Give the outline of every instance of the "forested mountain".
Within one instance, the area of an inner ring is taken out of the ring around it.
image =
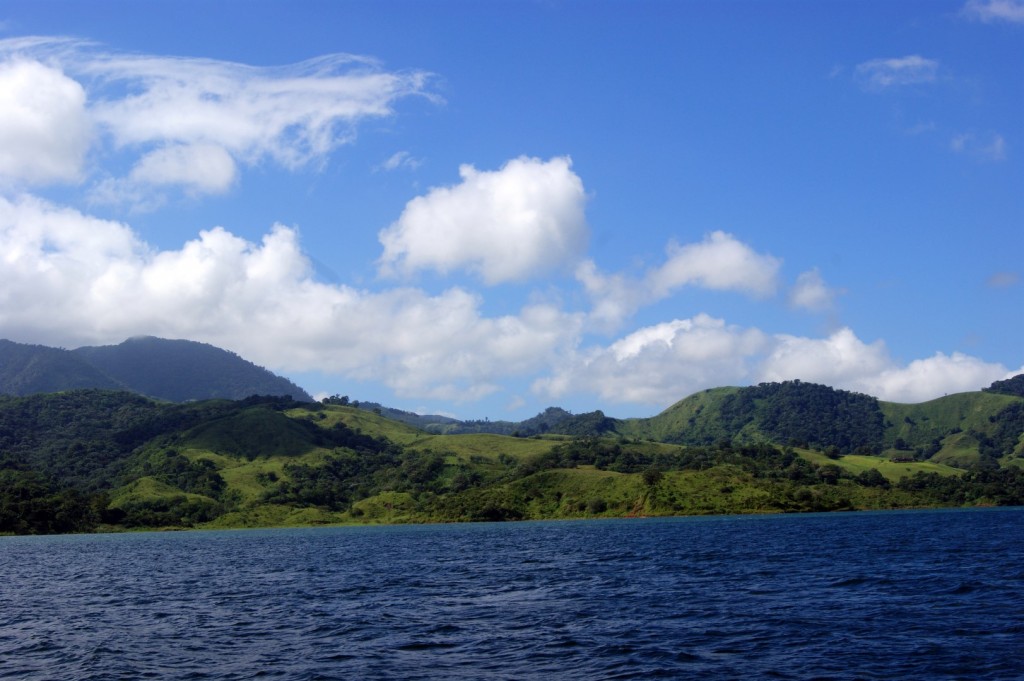
[[[23,395],[86,388],[127,390],[158,399],[177,402],[218,398],[241,399],[253,394],[290,395],[298,400],[312,401],[311,396],[297,385],[232,353],[207,344],[184,340],[168,340],[151,337],[137,337],[114,346],[83,347],[72,351],[0,340],[0,394]]]
[[[78,388],[123,389],[127,387],[94,366],[83,358],[65,350],[43,346],[14,343],[0,338],[0,394],[21,395],[53,392]]]
[[[618,430],[635,436],[654,437],[666,441],[684,444],[709,444],[722,439],[750,442],[764,441],[823,450],[833,448],[842,453],[878,453],[883,446],[884,418],[877,398],[812,383],[788,381],[781,383],[766,383],[746,388],[730,388],[709,390],[681,401],[655,417],[623,423]]]
[[[799,381],[767,383],[745,388],[716,388],[689,396],[652,418],[617,421],[614,431],[627,436],[688,444],[709,444],[725,440],[744,443],[766,442],[817,449],[832,454],[884,455],[898,459],[940,461],[957,465],[993,464],[995,459],[1024,452],[1024,444],[1017,437],[1024,429],[1019,427],[1024,401],[1005,386],[1020,386],[1022,375],[981,391],[950,395],[920,404],[889,403],[869,396]]]
[[[785,512],[989,504],[1024,504],[1024,398],[991,392],[964,393],[917,405],[892,405],[858,394],[795,381],[744,388],[721,388],[693,395],[651,419],[615,420],[598,411],[576,415],[553,408],[518,426],[536,434],[431,433],[335,397],[316,404],[275,396],[179,403],[159,402],[128,392],[81,390],[0,399],[0,533],[43,533],[143,527],[231,527],[333,523],[426,522],[754,512]]]

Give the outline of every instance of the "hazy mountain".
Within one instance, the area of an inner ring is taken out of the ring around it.
[[[66,350],[38,345],[19,344],[8,340],[0,339],[0,394],[25,395],[60,391],[79,388],[93,388],[123,390],[127,387],[91,364],[83,358]]]
[[[23,395],[83,388],[126,390],[159,399],[177,402],[217,398],[240,399],[253,395],[290,395],[299,401],[312,401],[312,397],[297,385],[228,351],[207,344],[185,340],[169,340],[150,337],[136,337],[114,346],[82,347],[72,351],[0,340],[0,394]]]

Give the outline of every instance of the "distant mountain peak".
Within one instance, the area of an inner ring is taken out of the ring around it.
[[[299,401],[314,401],[305,390],[288,380],[250,362],[229,351],[201,342],[180,339],[172,340],[143,335],[129,338],[117,345],[83,347],[70,351],[62,349],[0,341],[0,394],[24,395],[81,388],[120,389],[174,402],[219,398],[242,399],[251,395],[288,395]]]

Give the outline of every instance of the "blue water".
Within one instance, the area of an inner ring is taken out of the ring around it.
[[[451,679],[606,679],[625,678],[770,679],[1024,679],[1024,509],[986,510],[699,518],[0,538],[0,678],[33,679]]]

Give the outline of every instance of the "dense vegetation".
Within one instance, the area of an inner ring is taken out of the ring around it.
[[[883,417],[877,398],[800,381],[788,381],[783,383],[764,383],[727,397],[722,406],[722,417],[729,432],[741,432],[750,425],[755,425],[758,431],[773,441],[842,453],[877,453],[882,449]]]
[[[0,394],[15,395],[26,395],[82,388],[93,388],[117,390],[127,388],[80,357],[63,349],[15,343],[8,340],[0,339]]]
[[[403,422],[431,433],[452,435],[461,434],[494,434],[518,437],[528,437],[550,433],[569,435],[595,435],[616,431],[617,421],[607,417],[600,410],[578,415],[557,407],[549,407],[534,417],[521,421],[492,421],[488,419],[462,421],[448,417],[433,415],[422,415],[386,407],[374,402],[350,401],[347,396],[334,396],[326,400],[327,404],[349,405],[376,413],[385,417]]]
[[[989,387],[984,389],[987,392],[1009,395],[1020,397],[1024,397],[1024,374],[1020,374],[1009,379],[993,382]]]
[[[688,398],[653,419],[618,421],[598,412],[576,415],[552,408],[502,434],[481,432],[489,422],[455,422],[459,434],[435,433],[389,418],[385,409],[364,409],[340,396],[313,404],[276,396],[180,403],[157,402],[128,392],[81,390],[21,397],[0,397],[0,533],[46,533],[158,527],[222,527],[349,522],[409,522],[862,509],[985,504],[1024,504],[1024,398],[992,391],[951,396],[920,405],[890,405],[862,395],[797,381],[709,391]]]

